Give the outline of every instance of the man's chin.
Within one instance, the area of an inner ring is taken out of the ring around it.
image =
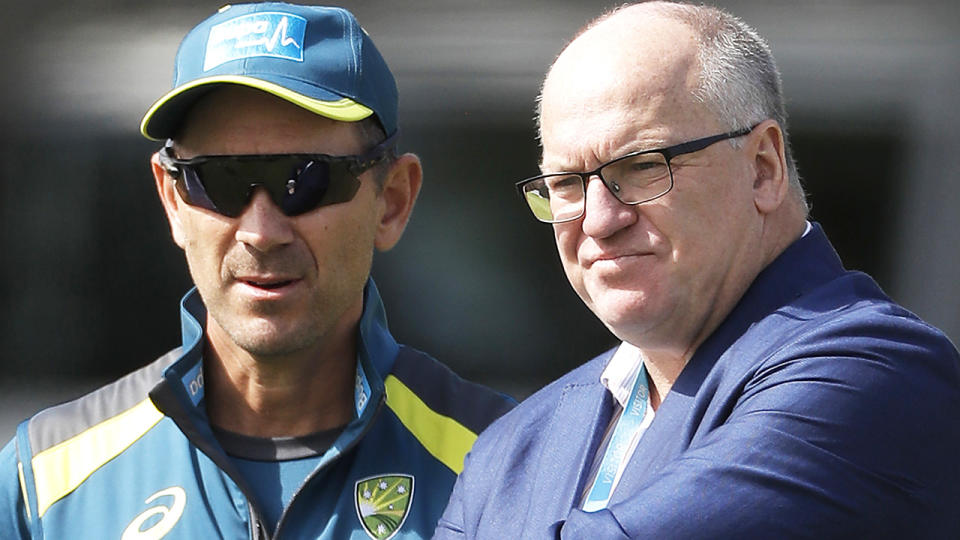
[[[263,339],[248,339],[237,343],[238,346],[255,358],[266,361],[273,358],[282,358],[291,356],[300,352],[307,348],[305,344],[298,341],[287,339],[275,339],[265,338]]]
[[[596,299],[593,305],[589,306],[594,313],[614,335],[621,339],[625,339],[624,336],[632,336],[643,332],[644,328],[649,328],[655,316],[647,294],[639,291],[608,291],[601,297]]]
[[[258,318],[236,325],[230,325],[225,329],[231,340],[238,347],[255,357],[266,359],[273,357],[281,357],[295,354],[309,347],[315,338],[314,334],[303,328],[299,328],[279,321],[263,318]]]

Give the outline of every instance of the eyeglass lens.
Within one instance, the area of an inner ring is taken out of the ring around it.
[[[621,202],[627,204],[636,204],[657,198],[671,189],[671,178],[669,166],[664,155],[657,152],[650,152],[622,158],[604,165],[598,172],[601,179],[612,194]],[[589,180],[588,173],[578,174],[565,174],[561,173],[541,176],[523,185],[522,189],[524,198],[538,220],[549,222],[559,222],[578,218],[584,212],[585,200],[585,182]]]

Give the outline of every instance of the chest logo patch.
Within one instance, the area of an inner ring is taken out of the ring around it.
[[[160,498],[172,497],[172,501],[166,498],[163,502],[169,502],[169,506],[161,503],[148,509],[137,516],[123,532],[122,540],[157,540],[163,538],[174,527],[181,517],[186,504],[186,493],[180,486],[174,486],[157,492],[146,499],[144,503],[149,504]]]
[[[368,536],[374,540],[386,540],[391,538],[399,531],[408,515],[412,504],[414,488],[414,476],[405,474],[392,474],[368,477],[357,481],[355,485],[355,505],[358,518]]]

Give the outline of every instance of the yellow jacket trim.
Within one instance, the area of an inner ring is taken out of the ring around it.
[[[19,460],[17,464],[19,481],[21,489],[21,494],[23,499],[27,517],[28,520],[32,519],[31,514],[30,505],[25,502],[29,501],[23,469],[23,464]]]
[[[161,420],[163,416],[148,398],[133,407],[86,430],[73,437],[34,456],[32,462],[37,496],[38,514],[41,518],[50,506],[73,491],[95,471],[125,450]]]
[[[464,458],[478,436],[452,418],[439,414],[431,409],[402,382],[393,375],[388,375],[384,382],[387,406],[394,412],[404,426],[414,435],[427,451],[456,474],[462,471]]]

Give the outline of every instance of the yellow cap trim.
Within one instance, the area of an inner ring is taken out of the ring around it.
[[[373,114],[373,110],[348,98],[342,98],[336,101],[324,101],[303,95],[276,84],[252,77],[229,75],[209,77],[194,80],[173,90],[162,97],[148,110],[141,122],[140,130],[144,136],[153,140],[158,140],[147,133],[147,124],[157,111],[173,98],[191,89],[206,85],[222,83],[234,84],[251,87],[267,92],[301,107],[309,111],[334,120],[349,122],[353,122],[365,119]]]
[[[386,404],[397,416],[403,424],[417,439],[427,451],[455,473],[459,475],[463,468],[463,460],[477,438],[476,434],[451,418],[440,414],[431,409],[403,383],[393,375],[388,375],[384,382],[386,394]]]
[[[86,430],[75,436],[34,456],[32,464],[37,496],[38,514],[41,518],[52,504],[69,494],[87,479],[92,473],[125,450],[164,417],[148,398],[135,406]]]

